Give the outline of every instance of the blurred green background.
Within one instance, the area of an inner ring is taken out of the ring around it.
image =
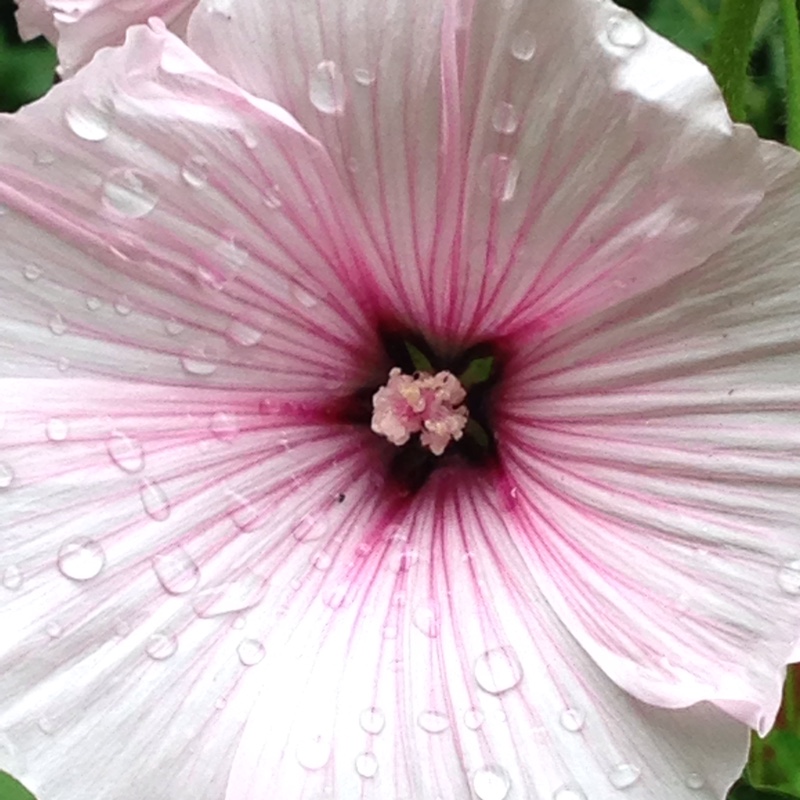
[[[783,710],[775,728],[764,741],[754,737],[750,763],[744,776],[731,792],[730,800],[777,800],[800,797],[800,671],[793,667],[788,680]],[[756,27],[746,99],[748,120],[763,137],[783,141],[786,133],[784,102],[786,83],[783,40],[777,0],[764,0]],[[18,37],[14,21],[14,4],[9,0],[0,0],[0,111],[11,111],[43,94],[53,82],[56,61],[52,48],[42,40],[23,44]],[[690,51],[703,61],[708,61],[720,0],[617,0],[621,4],[634,11],[660,33]],[[7,775],[0,773],[0,800],[32,800],[32,796]]]

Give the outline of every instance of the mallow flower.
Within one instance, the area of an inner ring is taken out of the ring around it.
[[[0,303],[0,764],[45,800],[263,800],[573,800],[721,798],[744,764],[750,727],[765,733],[778,710],[782,678],[800,633],[800,425],[799,155],[733,124],[706,69],[609,2],[553,0],[238,0],[196,8],[184,43],[158,21],[129,30],[124,46],[105,50],[40,101],[0,121]]]

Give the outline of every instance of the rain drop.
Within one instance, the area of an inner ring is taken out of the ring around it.
[[[296,756],[299,763],[308,770],[315,770],[320,769],[326,765],[331,755],[331,749],[329,744],[323,737],[315,736],[304,740],[299,743],[296,749]]]
[[[153,519],[157,521],[164,521],[170,516],[171,510],[171,506],[168,497],[160,485],[155,480],[144,480],[140,488],[140,498],[145,512]]]
[[[257,509],[253,503],[245,496],[237,492],[231,490],[228,493],[230,503],[228,512],[231,519],[236,526],[240,531],[247,532],[251,531],[257,524],[259,520],[259,514]]]
[[[422,729],[429,733],[435,734],[442,733],[450,727],[449,720],[445,714],[435,711],[430,710],[421,713],[418,718],[417,722]]]
[[[426,607],[419,607],[413,612],[412,620],[415,627],[424,634],[430,638],[435,638],[439,632],[439,623],[437,615],[433,609]]]
[[[504,800],[510,791],[511,785],[508,773],[500,766],[488,766],[477,770],[472,777],[472,784],[475,795],[478,800]]]
[[[114,302],[114,310],[121,316],[127,316],[131,314],[132,310],[132,306],[128,297],[123,295]]]
[[[51,621],[45,626],[45,631],[50,638],[54,640],[60,638],[63,634],[63,628],[59,623],[55,621]]]
[[[2,575],[2,584],[5,588],[13,591],[21,588],[24,582],[24,578],[22,572],[18,566],[14,565],[10,565],[3,570]]]
[[[251,347],[257,344],[261,339],[263,335],[261,331],[242,322],[234,319],[228,326],[226,332],[229,339],[236,344],[246,347]]]
[[[164,589],[170,594],[177,595],[188,593],[197,586],[200,578],[200,571],[198,566],[184,549],[178,545],[173,548],[157,555],[153,559],[153,567],[157,578]]]
[[[66,332],[67,326],[63,318],[60,314],[56,314],[49,320],[49,328],[54,335],[61,336]]]
[[[64,576],[74,581],[86,581],[97,577],[104,568],[106,561],[105,554],[100,544],[94,540],[84,537],[79,537],[66,542],[59,548],[57,563],[59,569]]]
[[[250,257],[249,251],[238,241],[236,237],[231,235],[221,240],[215,248],[215,252],[235,271],[239,270],[246,264]]]
[[[263,190],[263,201],[266,207],[271,210],[277,210],[283,205],[282,200],[280,195],[280,191],[277,185],[274,184]]]
[[[639,779],[642,771],[637,767],[628,763],[620,763],[613,767],[608,774],[609,780],[614,787],[618,789],[625,789],[636,783]]]
[[[366,87],[373,85],[376,79],[375,73],[371,70],[366,68],[356,68],[353,73],[355,81],[361,86]]]
[[[464,725],[471,730],[478,730],[482,725],[485,719],[484,714],[479,709],[471,708],[464,713]]]
[[[785,592],[792,595],[800,595],[800,560],[794,560],[783,565],[779,570],[777,574],[777,582],[780,588]]]
[[[34,155],[34,164],[41,166],[48,166],[54,163],[56,159],[55,154],[49,150],[39,150]]]
[[[165,632],[157,632],[148,639],[145,649],[148,656],[157,661],[167,660],[177,652],[178,646],[178,640],[173,634]]]
[[[687,775],[685,782],[688,788],[696,791],[702,789],[705,785],[705,779],[698,773],[694,772]]]
[[[236,439],[240,431],[239,423],[235,415],[227,412],[217,412],[212,415],[210,423],[210,429],[213,435],[218,439],[222,441],[230,442]]]
[[[57,367],[60,372],[66,372],[69,368],[71,363],[67,357],[62,356],[58,359],[57,363]]]
[[[101,303],[100,299],[94,296],[90,296],[86,298],[86,307],[91,311],[97,311],[101,307]]]
[[[309,84],[309,97],[312,104],[322,113],[332,115],[338,115],[343,113],[345,104],[345,90],[344,79],[338,66],[335,62],[327,60],[319,63],[312,72]]]
[[[378,768],[378,764],[377,757],[372,752],[365,752],[357,755],[355,762],[355,767],[358,774],[363,778],[371,778],[376,775]]]
[[[264,659],[266,652],[264,645],[256,639],[245,639],[237,646],[237,651],[240,662],[245,666],[253,666],[259,663]]]
[[[11,466],[0,461],[0,490],[9,488],[13,482],[15,476]]]
[[[516,34],[512,40],[511,45],[511,53],[518,61],[527,62],[531,60],[535,54],[536,46],[534,35],[529,29],[523,29]]]
[[[359,717],[359,723],[364,731],[371,734],[378,734],[385,728],[385,716],[381,710],[375,707],[371,707],[362,711]]]
[[[585,793],[579,788],[573,785],[564,785],[555,791],[553,795],[553,800],[587,800]]]
[[[108,97],[89,98],[84,96],[75,103],[67,108],[65,115],[65,119],[70,130],[81,139],[88,141],[101,141],[107,138],[110,132],[114,108],[113,101]]]
[[[103,201],[109,208],[123,216],[130,218],[140,218],[151,212],[158,203],[158,194],[150,179],[140,172],[129,167],[111,172],[103,185]]]
[[[263,579],[251,572],[247,572],[230,581],[212,586],[204,590],[195,597],[193,604],[194,610],[199,617],[206,619],[247,611],[260,603],[263,597],[266,587]]]
[[[135,473],[144,468],[144,452],[141,444],[134,438],[120,432],[113,432],[107,443],[107,450],[112,461],[124,472]]]
[[[481,688],[485,691],[492,694],[500,694],[513,688],[519,684],[523,676],[522,667],[514,651],[508,646],[487,651],[477,659],[474,672],[476,680]]]
[[[296,281],[293,281],[291,285],[291,292],[296,301],[306,309],[312,309],[318,305],[318,298],[302,285]]]
[[[188,355],[181,358],[181,363],[185,371],[191,375],[204,377],[212,375],[216,372],[218,365],[205,359]]]
[[[583,711],[575,708],[568,708],[561,712],[559,720],[562,727],[566,730],[572,732],[577,732],[581,730],[585,723],[585,715]]]
[[[181,177],[187,185],[193,188],[202,188],[207,184],[208,178],[208,161],[204,156],[195,155],[187,158],[181,168]]]
[[[328,533],[328,523],[325,517],[318,517],[312,514],[306,514],[293,526],[292,533],[295,539],[299,541],[314,541],[322,538]]]
[[[332,558],[329,553],[323,550],[320,550],[312,556],[311,563],[314,568],[321,571],[327,571],[332,565]]]
[[[516,108],[510,103],[501,101],[497,103],[493,111],[492,118],[492,125],[495,131],[502,134],[512,134],[517,130],[519,123],[519,117]]]
[[[609,42],[613,45],[630,50],[637,48],[645,42],[646,33],[643,24],[631,13],[613,15],[607,24],[606,33]]]
[[[497,153],[491,153],[485,157],[481,165],[479,177],[479,185],[483,192],[495,200],[503,203],[512,200],[516,192],[520,171],[519,161],[509,156]]]
[[[181,323],[176,320],[172,319],[165,320],[164,326],[167,333],[171,336],[177,336],[185,330],[185,326]]]
[[[50,418],[46,424],[46,435],[49,440],[53,442],[60,442],[66,440],[69,434],[69,430],[67,422],[60,418]]]
[[[26,280],[33,282],[37,280],[41,277],[42,273],[42,269],[38,265],[32,264],[26,264],[23,268],[23,275]]]

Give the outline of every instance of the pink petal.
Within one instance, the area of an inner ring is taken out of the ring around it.
[[[745,729],[706,704],[682,713],[651,708],[623,693],[596,667],[545,603],[532,574],[518,556],[519,531],[488,484],[463,485],[441,472],[410,511],[368,540],[348,537],[321,587],[303,586],[270,632],[262,691],[245,728],[228,787],[227,800],[254,800],[268,796],[297,798],[420,798],[504,800],[514,797],[580,800],[630,787],[642,797],[693,798],[701,787],[711,797],[721,797],[744,764],[747,742]],[[328,591],[341,600],[332,609]]]
[[[527,529],[519,554],[538,576],[539,586],[570,630],[614,681],[644,701],[676,709],[707,699],[763,733],[771,726],[779,705],[784,667],[797,644],[800,609],[800,547],[796,536],[798,464],[798,351],[797,216],[800,155],[784,147],[762,146],[772,182],[765,201],[740,228],[731,245],[691,273],[615,311],[551,338],[518,358],[503,404],[509,416],[502,422],[508,479],[518,487],[518,515]]]
[[[396,315],[445,338],[475,341],[490,335],[524,333],[559,327],[658,285],[698,264],[724,243],[730,230],[762,197],[761,167],[754,135],[733,127],[708,70],[612,4],[585,0],[471,3],[382,0],[324,4],[309,0],[281,4],[242,0],[222,16],[211,3],[198,8],[189,25],[189,40],[212,64],[255,93],[283,104],[326,146],[363,217],[378,254],[371,271]]]

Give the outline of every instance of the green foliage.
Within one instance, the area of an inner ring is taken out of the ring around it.
[[[16,780],[6,773],[0,771],[0,800],[35,800],[34,796],[28,791]]]

